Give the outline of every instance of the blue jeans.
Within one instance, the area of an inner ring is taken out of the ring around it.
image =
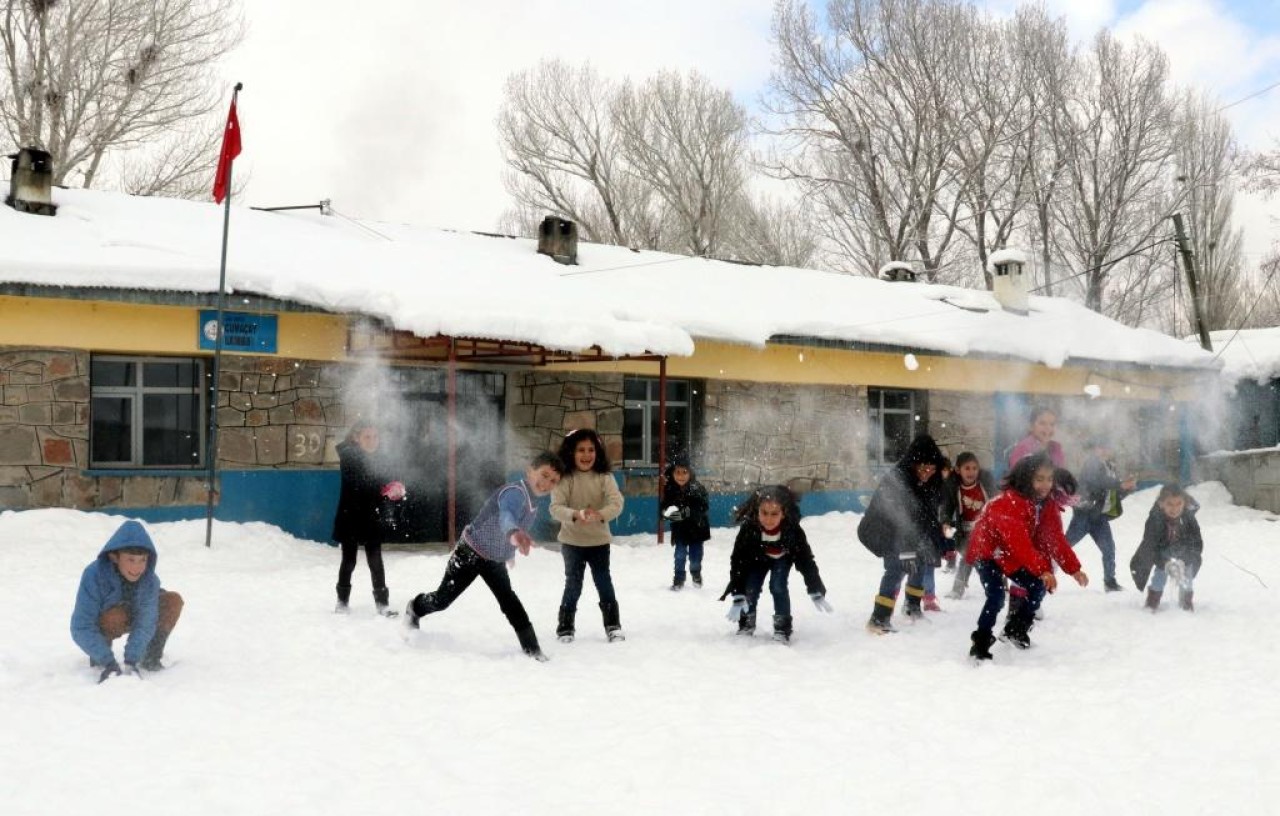
[[[1005,599],[1005,577],[999,565],[993,560],[980,560],[975,564],[974,569],[986,594],[986,599],[978,620],[977,629],[988,633],[992,632]],[[1017,613],[1028,626],[1033,622],[1035,613],[1039,608],[1046,592],[1046,587],[1042,579],[1021,568],[1007,580],[1026,592],[1026,599]]]
[[[1115,552],[1116,548],[1108,517],[1102,514],[1082,512],[1073,512],[1072,519],[1065,535],[1072,548],[1087,535],[1091,536],[1101,552],[1103,564],[1104,578],[1105,582],[1115,582]]]
[[[674,551],[674,572],[676,577],[682,580],[685,576],[685,566],[687,558],[690,571],[700,574],[704,548],[703,542],[686,543],[682,542],[675,542]]]
[[[921,567],[921,579],[922,587],[926,595],[932,596],[936,594],[935,575],[935,567],[931,565]]]
[[[565,586],[560,606],[576,611],[583,588],[584,575],[588,564],[601,603],[616,603],[616,597],[609,566],[611,545],[589,546],[579,546],[562,544],[561,548],[565,569]]]
[[[773,601],[774,615],[791,616],[791,610],[788,586],[788,577],[793,564],[792,559],[786,556],[775,559],[769,559],[771,563],[749,573],[746,577],[746,593],[748,604],[748,614],[756,612],[759,598],[762,592],[766,576],[769,580],[769,588]]]
[[[1162,567],[1157,567],[1152,572],[1151,579],[1148,586],[1151,591],[1158,593],[1163,592],[1168,578],[1168,575]],[[1193,581],[1196,570],[1192,567],[1188,565],[1184,567],[1184,580],[1183,585],[1179,587],[1182,590],[1191,591],[1193,588]]]
[[[905,575],[908,587],[920,589],[923,595],[923,569],[919,558],[913,559],[904,567],[903,562],[894,554],[883,558],[885,571],[879,589],[879,595],[886,598],[895,599]]]

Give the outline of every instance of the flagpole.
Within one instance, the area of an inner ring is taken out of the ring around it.
[[[218,424],[217,420],[220,364],[223,345],[223,322],[224,318],[229,224],[232,193],[231,189],[233,162],[227,162],[225,174],[224,216],[221,246],[220,269],[216,311],[216,330],[214,344],[214,352],[209,393],[209,417],[206,452],[207,460],[206,547],[211,547],[211,540],[216,490],[218,449],[217,438]],[[233,112],[243,83],[237,82],[234,87],[231,108]]]

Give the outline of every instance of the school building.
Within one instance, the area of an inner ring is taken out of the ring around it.
[[[216,516],[221,521],[266,521],[304,538],[328,541],[339,485],[335,447],[356,417],[372,417],[403,466],[411,499],[402,533],[406,541],[444,541],[467,517],[495,484],[575,427],[594,426],[605,440],[628,503],[615,533],[656,532],[659,465],[685,452],[713,496],[713,524],[725,524],[734,503],[759,484],[785,483],[802,493],[805,513],[857,509],[915,433],[930,432],[951,456],[968,449],[1000,471],[1003,452],[1025,433],[1029,407],[1045,403],[1060,410],[1059,438],[1077,465],[1085,436],[1110,433],[1128,469],[1149,480],[1188,476],[1196,452],[1194,402],[1217,377],[1218,362],[1191,343],[1115,323],[1064,299],[1027,296],[1015,252],[1000,265],[998,294],[913,282],[898,269],[879,281],[809,270],[763,267],[579,243],[572,224],[550,218],[539,241],[350,220],[325,211],[271,212],[232,207],[221,359],[214,377],[222,209],[214,205],[53,188],[46,208],[0,208],[0,509],[64,507],[120,513],[152,521],[203,518],[210,484],[209,408],[216,409]]]

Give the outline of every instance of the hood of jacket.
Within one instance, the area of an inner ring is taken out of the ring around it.
[[[127,520],[115,531],[102,548],[97,557],[100,562],[109,563],[108,553],[128,548],[140,548],[145,550],[149,553],[148,563],[144,576],[155,573],[158,554],[151,538],[141,523],[135,520]]]

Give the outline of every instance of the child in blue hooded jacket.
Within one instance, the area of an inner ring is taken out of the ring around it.
[[[158,671],[164,668],[161,662],[165,645],[181,614],[183,601],[178,593],[163,590],[156,571],[157,551],[145,528],[138,521],[128,520],[121,525],[105,544],[95,560],[83,569],[70,626],[73,641],[89,656],[91,666],[101,668],[100,682],[122,673],[111,643],[125,634],[129,634],[122,654],[126,673],[137,673],[140,669]]]

